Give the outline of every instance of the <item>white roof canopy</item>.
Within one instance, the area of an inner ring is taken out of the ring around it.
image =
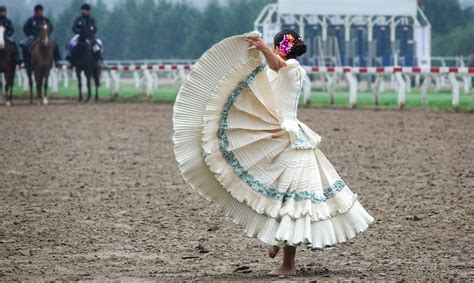
[[[278,0],[278,8],[280,14],[293,14],[306,15],[310,14],[315,15],[325,15],[329,16],[338,15],[342,16],[346,15],[357,16],[410,16],[415,17],[417,14],[417,0],[398,0],[394,1],[380,0]]]

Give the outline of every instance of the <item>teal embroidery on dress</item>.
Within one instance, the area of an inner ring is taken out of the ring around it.
[[[242,180],[253,190],[267,197],[282,201],[293,199],[296,201],[310,200],[314,203],[318,203],[327,201],[327,199],[335,196],[337,192],[341,191],[346,185],[342,180],[339,180],[329,187],[323,190],[323,196],[318,196],[315,192],[307,191],[298,192],[294,191],[287,193],[279,192],[276,187],[268,186],[259,181],[242,166],[231,150],[229,150],[229,141],[227,136],[228,122],[227,122],[229,113],[237,98],[241,93],[245,89],[252,83],[258,73],[262,71],[266,66],[262,64],[252,71],[243,81],[239,82],[226,101],[219,122],[219,129],[217,132],[220,150],[226,161],[233,170],[236,175]]]
[[[311,150],[316,148],[315,146],[311,145],[307,137],[301,128],[302,127],[299,127],[297,136],[296,140],[292,143],[291,147],[292,149],[301,150]]]

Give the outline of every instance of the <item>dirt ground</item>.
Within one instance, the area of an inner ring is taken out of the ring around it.
[[[157,104],[116,104],[82,105],[54,102],[47,107],[22,105],[11,108],[0,107],[0,281],[27,280],[69,280],[112,279],[177,280],[190,279],[242,281],[273,279],[266,275],[281,259],[267,259],[265,243],[245,237],[239,228],[185,184],[178,171],[172,148],[172,106]],[[312,252],[300,246],[297,257],[297,280],[338,279],[427,279],[436,280],[457,279],[474,280],[473,226],[474,168],[474,115],[420,110],[392,111],[313,109],[300,109],[299,118],[323,136],[322,150],[354,192],[360,196],[361,203],[377,221],[370,229],[330,251]]]

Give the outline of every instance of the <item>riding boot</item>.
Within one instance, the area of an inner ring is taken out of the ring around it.
[[[30,64],[30,62],[28,52],[26,48],[24,48],[23,47],[22,52],[23,61],[25,68],[28,68]]]
[[[56,67],[60,67],[62,65],[58,62],[61,60],[61,57],[59,49],[57,44],[55,44],[54,51],[54,57],[55,65]]]
[[[28,37],[23,39],[19,42],[19,45],[21,50],[23,61],[25,68],[28,68],[30,64],[29,51],[30,44],[32,43],[33,39],[32,37]]]
[[[14,54],[14,59],[17,65],[21,65],[22,62],[21,57],[21,53],[20,49],[17,44],[16,42],[12,41],[13,44],[15,49],[14,53],[15,55]]]

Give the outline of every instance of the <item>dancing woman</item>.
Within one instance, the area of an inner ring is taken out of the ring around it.
[[[246,235],[257,238],[269,245],[268,256],[273,257],[283,248],[283,263],[269,274],[281,276],[294,275],[296,271],[295,264],[296,247],[301,244],[312,250],[326,250],[351,239],[368,228],[376,220],[360,205],[357,194],[352,192],[320,150],[321,137],[296,118],[299,98],[306,73],[296,59],[306,52],[306,46],[300,36],[292,30],[284,30],[275,35],[273,48],[268,47],[256,32],[228,38],[211,47],[197,62],[178,93],[173,113],[175,154],[183,177],[193,188],[224,211],[234,222],[243,226]]]

